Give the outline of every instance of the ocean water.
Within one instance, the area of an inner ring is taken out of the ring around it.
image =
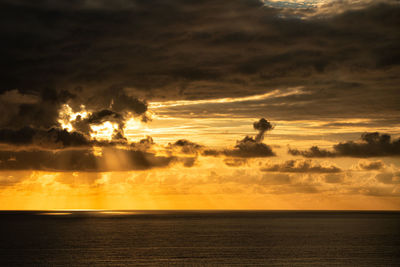
[[[370,266],[400,266],[400,212],[322,211],[115,211],[111,212],[93,211],[1,211],[0,216],[0,266],[135,266],[139,265],[156,266],[174,266],[178,265],[197,266]]]

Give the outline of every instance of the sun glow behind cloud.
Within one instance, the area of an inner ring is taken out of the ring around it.
[[[91,127],[92,131],[90,134],[92,138],[99,140],[111,140],[113,135],[116,130],[118,130],[118,124],[107,121],[99,125],[92,125]]]
[[[90,112],[86,111],[85,106],[81,104],[81,111],[77,112],[73,112],[72,108],[67,104],[63,104],[59,112],[59,117],[58,121],[63,129],[67,129],[69,131],[73,131],[74,129],[71,123],[72,121],[76,120],[78,116],[82,119],[84,119],[88,117],[89,113]]]

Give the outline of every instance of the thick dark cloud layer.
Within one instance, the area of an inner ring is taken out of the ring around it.
[[[366,133],[361,136],[361,141],[359,142],[347,141],[349,142],[340,143],[333,146],[333,151],[322,149],[316,146],[314,146],[309,149],[304,151],[290,148],[288,152],[293,155],[300,155],[306,157],[334,157],[338,156],[361,157],[359,158],[368,157],[375,157],[396,156],[400,156],[400,139],[395,140],[391,141],[391,136],[387,134],[381,134],[377,132],[371,133]]]
[[[0,0],[0,34],[2,41],[0,45],[0,92],[17,89],[23,94],[39,95],[44,88],[56,88],[59,95],[62,90],[76,96],[69,103],[75,108],[82,104],[95,111],[110,109],[118,113],[130,109],[141,115],[146,108],[138,98],[155,99],[198,99],[249,95],[281,88],[304,86],[308,94],[285,98],[285,108],[272,102],[267,106],[252,106],[238,112],[262,114],[266,113],[273,118],[303,118],[312,116],[327,117],[337,116],[386,117],[398,114],[399,58],[399,42],[400,6],[393,1],[374,5],[373,1],[354,10],[328,16],[316,16],[303,19],[299,16],[291,16],[286,6],[265,6],[261,1],[251,0],[218,1],[212,0],[187,1],[179,0],[168,1],[108,0],[80,1],[39,1],[34,4],[27,0]],[[44,112],[50,116],[42,125],[54,126],[58,104],[51,108],[44,106],[23,106],[17,114],[27,119],[20,123],[27,127],[32,117]],[[292,14],[306,11],[293,10]]]

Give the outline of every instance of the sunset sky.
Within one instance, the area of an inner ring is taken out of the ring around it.
[[[0,0],[0,209],[327,209],[369,209],[400,210],[400,2],[396,0],[314,0],[310,1],[206,0],[57,0]]]

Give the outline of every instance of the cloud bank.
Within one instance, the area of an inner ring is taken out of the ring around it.
[[[387,134],[381,134],[377,132],[371,133],[366,133],[361,136],[361,141],[358,142],[350,141],[334,145],[332,151],[321,149],[317,146],[313,146],[308,150],[301,150],[289,148],[288,152],[293,155],[300,155],[306,157],[361,157],[359,158],[368,157],[379,157],[396,156],[400,156],[400,139],[398,139],[391,141],[391,136]]]

